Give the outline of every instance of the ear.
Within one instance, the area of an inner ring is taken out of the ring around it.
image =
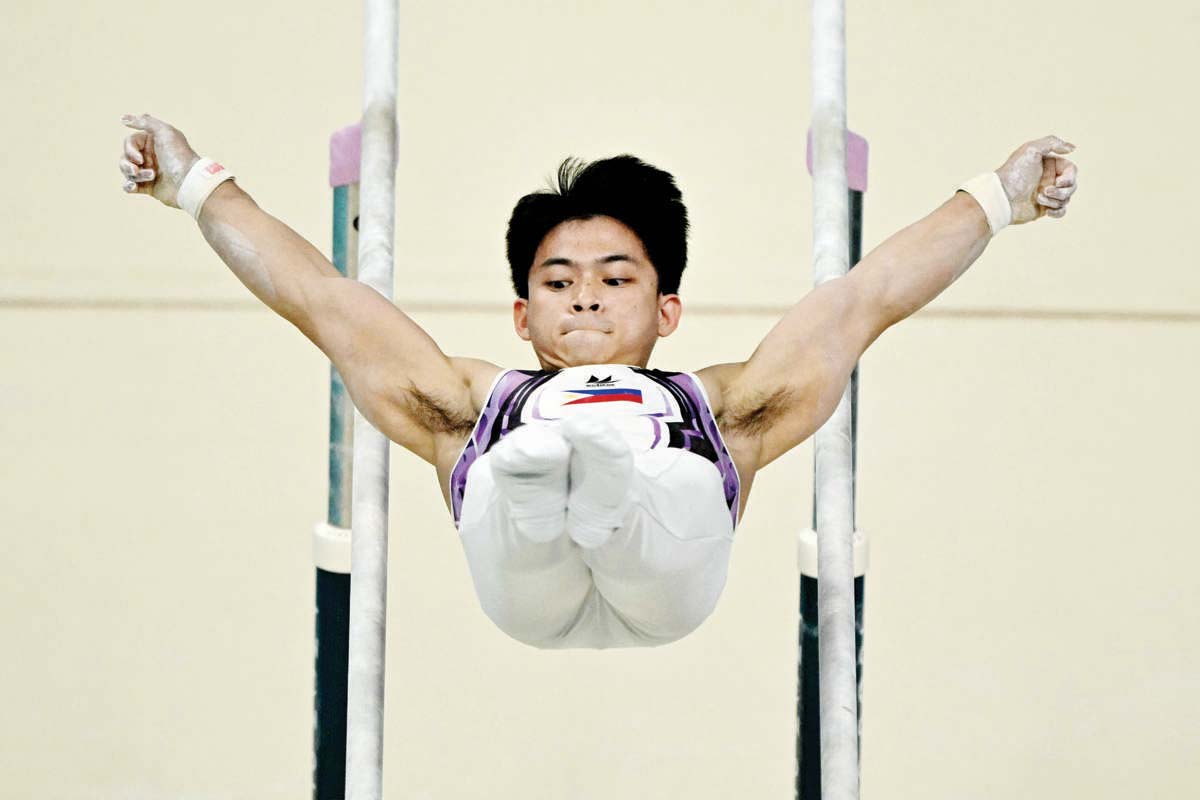
[[[528,327],[528,300],[523,298],[516,298],[513,303],[513,318],[515,331],[520,338],[530,342],[531,338]]]
[[[659,294],[658,299],[658,337],[664,337],[668,336],[675,331],[679,324],[682,311],[682,305],[680,297],[676,294]]]

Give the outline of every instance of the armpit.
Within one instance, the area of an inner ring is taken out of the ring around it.
[[[726,404],[717,418],[718,427],[724,432],[752,437],[760,436],[774,427],[778,422],[796,402],[795,392],[785,387],[780,387],[768,393],[762,393],[730,402],[730,398],[726,397]]]
[[[447,434],[464,437],[469,436],[474,428],[476,420],[472,415],[462,409],[457,409],[451,404],[440,400],[415,388],[411,388],[404,392],[406,411],[413,421],[425,429],[436,434]]]

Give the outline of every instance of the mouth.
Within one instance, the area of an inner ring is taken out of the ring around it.
[[[607,334],[612,333],[612,327],[601,323],[569,322],[563,326],[563,335],[573,332],[586,331],[597,332]]]

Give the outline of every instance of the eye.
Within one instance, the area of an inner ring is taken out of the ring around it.
[[[631,281],[627,278],[609,278],[605,279],[605,283],[612,286],[618,286]]]
[[[552,289],[557,290],[565,288],[569,282],[565,280],[552,280],[545,283]]]

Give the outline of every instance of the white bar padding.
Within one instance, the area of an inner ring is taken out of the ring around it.
[[[857,800],[859,795],[857,694],[853,581],[853,457],[850,390],[847,384],[835,412],[815,436],[816,527],[818,532],[818,605],[821,796],[825,800]],[[846,153],[846,77],[844,0],[814,0],[812,7],[811,84],[812,88],[814,285],[844,277],[849,267],[849,204]]]
[[[346,800],[381,800],[382,792],[386,608],[389,441],[355,409],[352,520],[352,563],[347,712]],[[398,60],[398,0],[366,0],[364,18],[364,100],[358,248],[358,279],[391,300],[393,294],[393,263],[397,126],[396,111]]]
[[[328,572],[350,574],[351,570],[351,529],[335,526],[325,522],[319,522],[314,526],[313,547],[313,559],[316,567]]]
[[[977,176],[963,183],[958,189],[971,195],[981,207],[987,219],[990,231],[993,236],[1012,222],[1012,207],[998,174],[994,172],[988,172]]]
[[[382,796],[382,775],[387,574],[388,441],[356,410],[355,414],[352,507],[353,532],[351,541],[353,566],[350,599],[347,718],[346,800],[379,800]]]
[[[798,535],[798,564],[800,573],[805,576],[819,579],[818,536],[815,529],[805,529]],[[854,578],[863,577],[869,569],[869,540],[867,534],[860,530],[855,530],[853,537],[853,550]]]
[[[202,158],[194,164],[185,177],[177,194],[177,205],[197,221],[204,203],[215,189],[224,181],[235,178],[234,173],[213,159]]]

